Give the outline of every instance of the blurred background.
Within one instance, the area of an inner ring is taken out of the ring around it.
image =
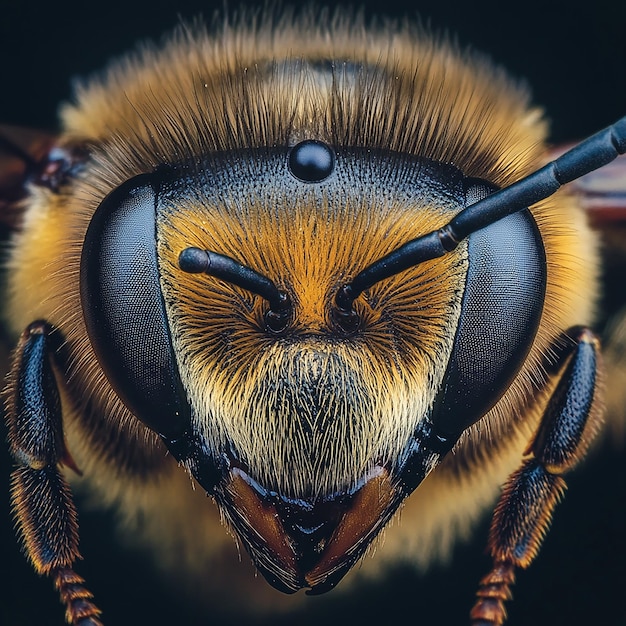
[[[545,107],[555,143],[581,138],[626,114],[626,3],[604,0],[559,10],[547,1],[508,3],[484,0],[464,1],[411,1],[360,2],[367,15],[418,16],[435,29],[449,31],[462,44],[481,50],[532,86],[535,102]],[[72,78],[88,75],[144,39],[158,39],[180,20],[203,14],[208,20],[223,2],[160,1],[116,2],[21,2],[0,0],[0,122],[54,130],[58,103],[70,97]],[[553,527],[535,564],[517,577],[509,626],[533,625],[626,624],[626,604],[623,600],[626,578],[626,456],[618,444],[605,442],[570,479],[567,497],[557,511]],[[487,533],[487,519],[468,544],[458,546],[451,563],[421,575],[403,567],[392,571],[384,581],[360,585],[347,595],[339,593],[308,599],[302,612],[287,618],[258,619],[254,624],[342,624],[351,619],[362,624],[422,623],[451,625],[464,624],[479,579],[490,566],[484,551]],[[168,591],[167,584],[155,576],[149,560],[139,552],[121,548],[115,543],[111,515],[88,512],[81,513],[81,548],[87,559],[77,567],[94,591],[108,626],[125,626],[138,623],[199,625],[236,623],[221,615],[198,615]],[[14,538],[7,495],[10,460],[2,447],[0,453],[0,562],[6,577],[0,589],[0,624],[8,626],[61,625],[62,611],[50,581],[38,579],[21,555]]]

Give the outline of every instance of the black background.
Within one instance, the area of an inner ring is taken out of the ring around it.
[[[460,42],[482,50],[532,86],[536,102],[546,107],[555,143],[582,137],[614,121],[626,112],[626,3],[609,0],[595,1],[586,6],[544,2],[446,1],[405,3],[391,1],[365,3],[367,13],[393,16],[418,14],[436,28],[455,33]],[[54,129],[57,103],[69,97],[71,78],[88,74],[144,38],[158,39],[182,18],[203,14],[208,19],[220,3],[203,2],[9,3],[5,0],[0,9],[0,122]],[[511,610],[510,626],[552,624],[626,624],[626,605],[623,596],[626,585],[626,486],[623,448],[605,442],[569,480],[570,488],[539,558],[528,572],[520,573]],[[352,619],[363,624],[411,623],[420,624],[464,624],[478,579],[489,566],[483,551],[487,529],[483,524],[469,544],[458,547],[450,567],[437,567],[423,577],[405,568],[392,572],[384,582],[369,584],[348,595],[331,594],[307,602],[307,611],[282,622],[277,618],[267,623],[340,624]],[[187,611],[152,577],[150,564],[140,555],[114,547],[109,516],[84,512],[81,518],[81,547],[88,560],[79,565],[105,612],[107,626],[141,623],[166,624],[228,624]],[[62,624],[62,612],[49,582],[35,577],[14,542],[7,495],[0,497],[0,561],[5,577],[0,586],[0,624],[10,626]],[[1,454],[3,485],[7,485],[10,460]]]

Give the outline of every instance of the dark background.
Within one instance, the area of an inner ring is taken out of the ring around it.
[[[556,9],[548,1],[511,3],[480,1],[402,3],[388,0],[365,3],[367,13],[396,16],[417,13],[434,27],[455,33],[460,41],[485,52],[532,86],[536,102],[546,107],[556,143],[584,136],[626,114],[626,3],[608,0]],[[179,2],[94,3],[4,2],[0,7],[0,122],[54,129],[57,103],[70,96],[71,77],[89,74],[142,39],[160,37],[182,17],[189,18],[202,13],[208,18],[221,3]],[[529,571],[519,574],[509,626],[538,625],[626,624],[624,593],[626,586],[626,501],[625,458],[619,447],[605,442],[569,480],[570,488],[540,555]],[[342,624],[351,619],[363,624],[414,623],[454,625],[466,623],[477,581],[490,565],[483,552],[487,529],[483,524],[469,544],[458,547],[450,567],[437,567],[424,577],[406,569],[396,570],[383,582],[362,587],[350,595],[330,594],[307,603],[307,611],[282,622],[277,618],[267,623]],[[79,565],[105,612],[107,626],[124,626],[137,623],[170,624],[228,624],[187,612],[152,575],[150,564],[140,555],[114,547],[109,516],[84,513],[81,517],[81,547],[88,559]],[[8,626],[62,624],[62,612],[50,582],[35,577],[14,542],[7,495],[0,496],[0,564],[6,576],[0,588],[0,624]],[[1,454],[2,485],[7,485],[10,460]]]

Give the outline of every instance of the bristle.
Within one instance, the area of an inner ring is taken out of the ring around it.
[[[183,28],[160,50],[146,46],[133,56],[112,66],[104,76],[86,83],[76,91],[78,104],[64,108],[64,118],[70,134],[106,148],[106,178],[123,177],[130,171],[150,169],[163,162],[193,162],[209,151],[265,146],[288,145],[305,138],[316,138],[338,145],[378,147],[422,156],[458,166],[466,175],[482,177],[501,185],[526,172],[537,157],[532,151],[542,142],[545,130],[536,111],[528,108],[528,92],[479,56],[459,49],[444,38],[427,35],[418,27],[385,24],[365,33],[361,19],[352,24],[340,13],[314,20],[307,12],[302,18],[281,17],[280,27],[271,27],[275,19],[270,16],[208,32],[197,27]]]

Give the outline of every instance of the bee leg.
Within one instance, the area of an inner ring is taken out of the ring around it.
[[[71,569],[75,560],[81,558],[78,549],[78,522],[70,488],[58,468],[60,464],[76,468],[65,446],[63,434],[60,397],[50,359],[53,352],[51,328],[47,323],[39,321],[31,324],[23,333],[18,344],[10,372],[7,403],[8,438],[11,452],[18,466],[11,475],[11,497],[17,528],[27,555],[38,574],[51,576],[66,608],[66,623],[76,626],[101,626],[98,616],[101,612],[91,601],[92,595],[83,585],[83,580]]]
[[[492,570],[482,579],[477,593],[478,599],[470,614],[472,626],[500,626],[506,619],[505,601],[512,598],[510,587],[515,582],[515,567],[527,568],[534,559],[551,522],[553,511],[567,487],[562,475],[575,466],[585,455],[591,442],[601,423],[598,397],[599,359],[599,340],[588,328],[574,328],[567,334],[574,340],[573,351],[554,346],[561,350],[559,360],[563,373],[547,405],[538,430],[527,450],[527,455],[520,468],[509,477],[495,510],[489,536],[488,547],[493,560]]]

